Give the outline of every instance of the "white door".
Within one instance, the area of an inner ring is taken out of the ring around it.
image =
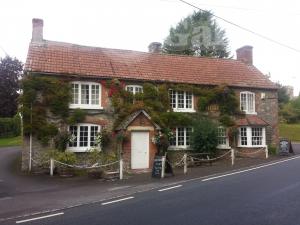
[[[149,168],[149,132],[132,132],[131,135],[131,165],[132,169],[142,169]]]

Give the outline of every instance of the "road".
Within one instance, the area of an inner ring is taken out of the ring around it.
[[[293,158],[286,159],[278,163],[272,163],[265,166],[208,178],[201,178],[174,184],[170,184],[169,188],[160,188],[153,190],[120,197],[112,199],[67,209],[50,212],[42,215],[31,216],[2,222],[5,224],[56,225],[74,225],[78,224],[87,225],[97,225],[101,224],[110,225],[145,225],[149,224],[164,225],[237,225],[241,224],[246,225],[295,225],[300,224],[300,218],[299,214],[300,208],[300,155]]]

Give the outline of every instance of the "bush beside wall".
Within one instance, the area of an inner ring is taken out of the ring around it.
[[[12,118],[0,118],[0,138],[11,137],[19,136],[21,132],[21,129],[20,120],[19,116],[16,116]]]

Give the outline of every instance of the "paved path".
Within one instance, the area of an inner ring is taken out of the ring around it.
[[[276,163],[233,173],[225,174],[218,176],[200,179],[172,185],[166,188],[159,188],[146,192],[138,193],[116,198],[112,200],[106,200],[96,203],[35,216],[31,216],[3,222],[3,224],[14,224],[18,223],[36,225],[68,225],[87,224],[91,225],[106,224],[122,225],[126,224],[135,225],[150,225],[154,224],[159,225],[165,225],[169,224],[176,225],[235,225],[239,224],[254,225],[292,225],[300,224],[299,209],[300,211],[300,178],[299,174],[300,166],[300,156],[297,156],[293,159],[286,159],[284,162]]]

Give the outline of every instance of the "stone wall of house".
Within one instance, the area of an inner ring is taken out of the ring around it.
[[[245,88],[237,88],[236,91],[238,99],[241,91],[250,91],[255,93],[255,100],[257,116],[266,121],[269,125],[266,130],[266,138],[267,144],[272,144],[277,146],[279,141],[278,120],[277,90],[269,90]],[[84,123],[90,123],[97,124],[111,132],[112,130],[115,117],[114,112],[109,97],[109,90],[103,85],[101,85],[102,92],[101,103],[103,109],[97,110],[86,110],[87,114]],[[29,137],[25,135],[22,154],[22,170],[28,170],[29,150]],[[129,139],[123,146],[123,156],[130,169],[131,147],[130,141],[131,135],[130,129],[127,133]],[[37,158],[39,154],[54,146],[53,144],[47,147],[41,145],[37,139],[33,138],[33,158]],[[140,116],[133,121],[133,123],[129,126],[134,127],[147,127],[154,126],[148,120]],[[149,145],[150,149],[150,168],[152,165],[154,156],[157,151],[156,147],[151,140],[155,133],[154,129],[149,131],[150,135]],[[59,126],[61,130],[66,130],[68,126],[67,124],[60,124]],[[198,109],[196,105],[198,100],[197,97],[194,97],[194,110]],[[135,82],[131,82],[127,84],[137,84],[142,85],[142,83]],[[83,80],[83,78],[74,80],[68,79],[68,81],[78,81]],[[93,79],[92,81],[101,83],[100,79]],[[263,92],[265,94],[265,98],[261,98]],[[213,112],[217,115],[218,115],[218,112]],[[84,79],[84,81],[90,81],[85,79]]]
[[[279,142],[279,138],[278,105],[278,97],[277,90],[252,89],[250,88],[244,88],[242,89],[236,89],[237,95],[239,96],[241,91],[249,91],[255,93],[255,109],[258,117],[259,117],[269,124],[270,125],[266,127],[266,143],[269,145],[273,145],[277,146]]]
[[[86,115],[85,119],[82,123],[90,123],[100,125],[102,129],[107,129],[108,131],[112,131],[113,127],[114,118],[114,114],[112,106],[108,96],[108,89],[103,85],[101,85],[101,105],[104,109],[86,109]],[[48,146],[43,146],[40,141],[33,137],[32,142],[32,156],[33,160],[40,162],[42,157],[43,153],[50,149],[54,149],[54,144],[51,140]],[[28,171],[30,153],[29,146],[29,136],[27,135],[23,137],[22,163],[22,171]],[[68,124],[64,123],[60,120],[54,117],[48,113],[48,121],[56,124],[60,131],[67,131],[68,127]],[[36,163],[32,163],[32,170],[37,169]],[[83,79],[81,79],[67,79],[67,81],[79,81]],[[96,82],[100,83],[99,79],[97,80],[88,80],[84,79],[86,81]],[[74,109],[70,109],[71,114]]]

